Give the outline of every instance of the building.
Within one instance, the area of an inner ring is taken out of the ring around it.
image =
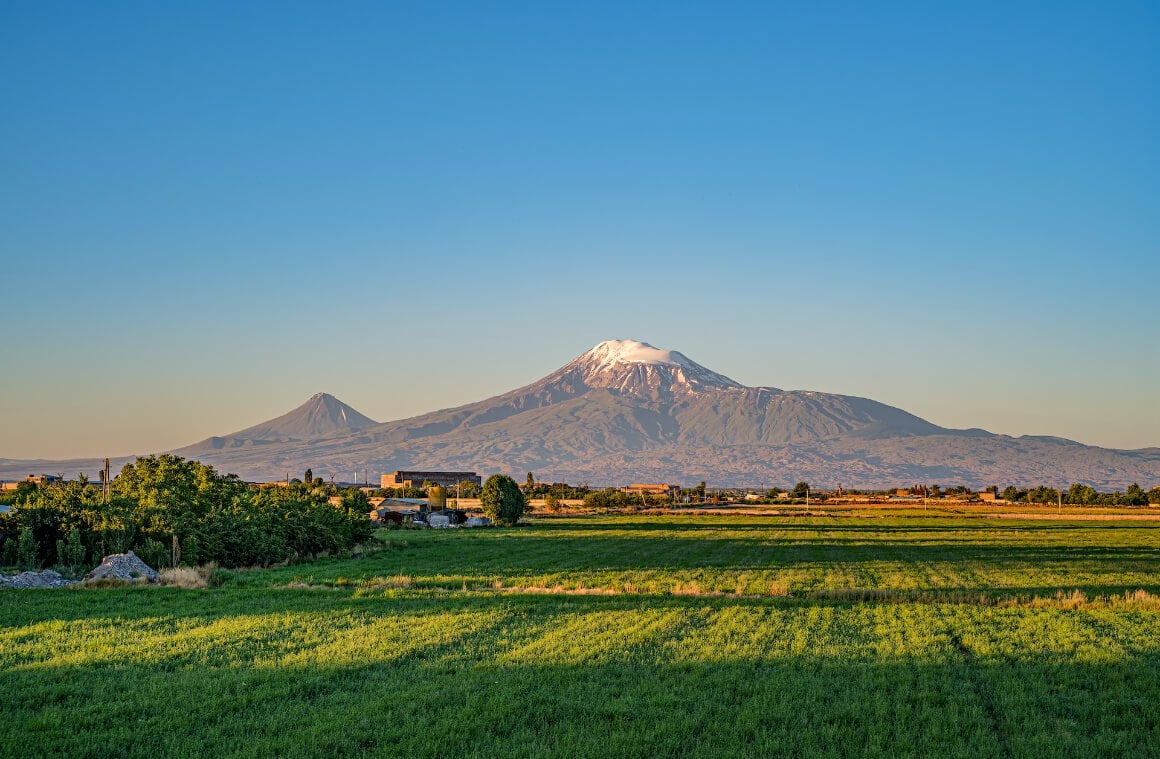
[[[0,491],[5,491],[16,490],[23,483],[31,483],[37,485],[48,485],[60,483],[62,481],[60,476],[47,474],[35,475],[30,474],[22,481],[6,482],[0,483]]]
[[[416,471],[397,471],[391,474],[381,474],[380,488],[420,487],[425,481],[449,488],[452,488],[459,483],[464,481],[471,482],[478,486],[482,486],[482,478],[474,472]]]
[[[656,484],[644,484],[638,483],[629,485],[621,490],[623,492],[630,495],[668,496],[675,496],[679,494],[680,489],[680,485]]]
[[[402,498],[384,498],[367,514],[371,521],[381,524],[392,522],[399,525],[408,524],[414,521],[416,517],[421,517],[429,512],[429,504],[425,499]]]

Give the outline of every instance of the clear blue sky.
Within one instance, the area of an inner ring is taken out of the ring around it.
[[[635,338],[678,351],[740,382],[870,396],[947,426],[1063,436],[1116,448],[1160,445],[1160,8],[1156,3],[606,3],[7,3],[0,4],[0,326],[0,457],[136,454],[185,444],[281,414],[322,389],[382,421],[479,399],[532,381],[605,338]]]

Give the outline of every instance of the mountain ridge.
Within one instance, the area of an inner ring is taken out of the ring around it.
[[[1105,489],[1160,482],[1160,447],[1128,451],[1101,448],[1043,435],[1012,437],[977,429],[946,429],[899,408],[857,396],[743,385],[680,354],[631,339],[603,341],[539,380],[487,399],[379,424],[328,394],[320,393],[287,414],[225,436],[211,438],[173,451],[254,480],[277,478],[308,467],[343,478],[345,474],[413,468],[537,473],[538,478],[602,484],[648,480],[683,483],[707,480],[722,485],[786,484],[803,479],[819,485],[876,488],[919,482],[969,485],[1015,484],[1065,486],[1078,481]],[[0,460],[0,477],[11,470]]]
[[[978,429],[946,429],[895,407],[857,396],[745,386],[682,355],[631,339],[602,342],[536,381],[490,398],[371,426],[350,435],[317,442],[311,453],[339,469],[456,468],[509,472],[538,471],[541,477],[604,483],[645,479],[682,482],[707,478],[728,485],[786,481],[808,475],[814,482],[863,487],[901,482],[947,480],[971,486],[1069,477],[1103,487],[1132,475],[1160,477],[1160,457],[1060,443],[1031,436],[1024,442]],[[290,468],[290,458],[278,458],[273,470]]]

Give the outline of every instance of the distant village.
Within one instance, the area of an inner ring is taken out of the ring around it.
[[[882,490],[814,489],[803,481],[788,489],[764,487],[709,487],[704,481],[694,486],[659,483],[639,483],[599,486],[539,482],[531,472],[518,486],[537,513],[579,510],[629,510],[647,508],[707,508],[769,505],[924,505],[942,503],[1147,506],[1160,504],[1160,487],[1147,492],[1134,485],[1125,493],[1102,494],[1085,485],[1073,485],[1067,492],[1041,487],[1023,490],[1010,485],[1002,492],[996,485],[977,492],[965,486],[914,485]],[[289,476],[281,480],[246,483],[255,488],[280,488],[304,484],[331,489],[329,500],[335,507],[345,504],[343,492],[357,490],[366,496],[368,518],[379,525],[428,525],[432,514],[445,514],[434,519],[438,526],[456,526],[467,523],[478,508],[483,478],[475,471],[400,470],[380,475],[378,484],[325,481],[307,470],[303,479]],[[21,480],[0,482],[0,514],[9,511],[13,502],[2,495],[21,489],[70,482],[58,474],[29,475]]]

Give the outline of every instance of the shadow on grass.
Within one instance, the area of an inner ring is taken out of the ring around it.
[[[968,538],[956,539],[958,532],[942,530],[907,537],[913,531],[900,531],[896,537],[875,538],[870,530],[850,531],[847,538],[808,532],[797,535],[768,532],[764,539],[742,529],[730,528],[726,534],[688,529],[677,535],[665,535],[663,530],[641,537],[618,530],[607,534],[572,534],[558,531],[511,534],[485,540],[464,532],[414,539],[406,549],[372,555],[366,561],[420,566],[432,559],[447,567],[502,566],[513,572],[538,571],[545,567],[620,570],[668,568],[730,567],[744,569],[823,563],[895,562],[920,563],[969,560],[989,564],[1098,563],[1112,567],[1122,562],[1160,563],[1160,531],[1155,537],[1123,532],[1121,545],[1071,543],[1053,539],[1049,544],[1020,542],[1025,536],[995,536],[993,531],[964,533]],[[654,528],[641,528],[642,533]]]
[[[884,590],[845,588],[803,591],[792,596],[712,594],[632,593],[591,594],[562,592],[521,592],[519,588],[467,590],[420,587],[404,591],[385,591],[333,588],[224,588],[213,590],[138,587],[120,589],[11,591],[0,594],[0,629],[45,623],[93,622],[98,624],[186,619],[204,623],[241,616],[289,614],[348,614],[422,617],[496,610],[517,616],[602,611],[634,611],[643,608],[660,611],[819,611],[905,604],[978,606],[989,609],[1007,602],[1014,609],[1028,608],[1069,609],[1067,602],[1054,606],[1049,602],[1078,591],[1098,606],[1101,598],[1126,597],[1140,590],[1140,586],[1024,586],[981,591],[972,587],[951,587],[934,590]],[[1155,601],[1128,607],[1155,613]],[[1160,597],[1160,585],[1142,589]],[[21,602],[7,605],[1,602],[16,598]]]
[[[1083,521],[1061,524],[1045,521],[1027,520],[1023,521],[988,519],[980,515],[941,517],[936,515],[905,518],[891,516],[875,517],[856,517],[858,524],[834,522],[843,515],[830,516],[764,515],[667,516],[658,521],[654,515],[620,517],[618,521],[607,521],[608,517],[592,517],[590,522],[576,517],[566,518],[550,517],[532,522],[528,529],[565,532],[612,533],[692,532],[757,531],[847,532],[866,534],[913,534],[934,533],[950,535],[1001,532],[1011,534],[1033,534],[1037,533],[1140,530],[1160,530],[1160,524],[1127,520],[1121,523],[1109,522]],[[885,521],[908,521],[914,524],[881,524],[878,519]],[[937,524],[921,524],[925,520],[937,520]]]
[[[834,756],[995,757],[1020,756],[1154,756],[1160,711],[1160,655],[1151,649],[1102,664],[1075,663],[1070,656],[1023,652],[1007,658],[982,657],[971,648],[971,633],[941,619],[937,649],[903,656],[880,655],[872,646],[852,650],[849,659],[806,652],[797,657],[767,656],[754,647],[746,658],[732,655],[724,642],[697,658],[674,657],[664,641],[641,640],[614,650],[613,660],[565,661],[584,652],[535,649],[556,612],[596,613],[624,603],[615,599],[538,599],[514,604],[492,598],[504,613],[486,628],[415,646],[402,657],[391,641],[342,666],[321,657],[286,666],[259,650],[241,652],[224,666],[183,666],[180,661],[118,661],[115,666],[50,665],[0,672],[6,716],[0,723],[0,746],[21,747],[23,756],[509,756],[608,757]],[[419,615],[423,607],[383,602],[384,612]],[[451,599],[448,603],[464,612],[479,609],[478,599]],[[231,604],[221,604],[209,616],[229,616]],[[294,611],[293,595],[282,598],[285,611]],[[139,602],[145,592],[122,595]]]

